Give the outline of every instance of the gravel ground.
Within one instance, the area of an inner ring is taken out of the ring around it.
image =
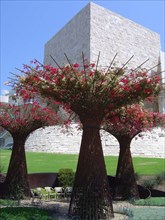
[[[67,216],[67,214],[69,206],[69,202],[53,201],[45,201],[41,204],[37,204],[37,203],[34,205],[33,206],[42,208],[54,210],[56,214],[54,215],[56,216],[58,220],[62,220],[69,219]],[[114,202],[113,205],[114,212],[114,216],[113,220],[128,220],[129,218],[125,215],[117,213],[115,212],[124,208],[128,208],[132,206],[132,205],[126,202]],[[31,201],[32,200],[22,200],[20,205],[23,206],[32,206]]]

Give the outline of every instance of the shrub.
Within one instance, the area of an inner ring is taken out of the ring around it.
[[[157,185],[161,184],[165,179],[165,172],[163,172],[157,175],[156,176],[156,181]]]
[[[73,183],[75,174],[72,169],[60,169],[58,173],[58,177],[60,184],[62,187],[73,186]]]
[[[145,180],[142,184],[143,186],[149,189],[153,189],[157,184],[156,179],[149,179]]]
[[[165,173],[163,172],[159,174],[154,177],[151,178],[144,181],[143,181],[142,185],[147,188],[152,189],[156,186],[162,183],[165,179]]]

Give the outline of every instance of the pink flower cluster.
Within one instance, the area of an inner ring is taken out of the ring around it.
[[[65,105],[81,117],[100,117],[102,118],[106,111],[114,110],[128,104],[136,103],[147,98],[158,94],[160,90],[159,79],[157,76],[150,78],[147,75],[147,71],[138,71],[116,68],[106,71],[105,69],[101,70],[96,68],[94,64],[85,64],[81,69],[79,64],[67,65],[63,67],[55,68],[51,66],[41,66],[35,61],[36,66],[32,68],[33,67],[25,66],[27,71],[24,71],[24,77],[20,76],[19,82],[13,86],[17,91],[20,94],[26,99],[30,97],[34,97],[36,94],[53,99],[62,105]]]

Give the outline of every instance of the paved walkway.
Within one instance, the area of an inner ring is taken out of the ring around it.
[[[68,208],[69,210],[69,202],[53,201],[45,201],[41,204],[36,204],[35,207],[41,207],[47,209],[55,210],[55,216],[56,216],[58,220],[62,220],[69,219],[67,216]],[[123,209],[124,208],[129,208],[133,206],[129,203],[127,202],[114,202],[113,205],[114,212],[114,216],[113,220],[128,220],[129,218],[125,215],[117,213],[116,212]],[[31,201],[32,200],[22,200],[20,205],[23,206],[32,206]]]

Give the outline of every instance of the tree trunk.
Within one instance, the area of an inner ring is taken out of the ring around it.
[[[28,179],[27,168],[25,152],[24,143],[25,145],[26,138],[25,138],[21,136],[15,136],[17,135],[13,136],[13,145],[12,152],[9,165],[7,174],[5,182],[6,195],[12,197],[19,199],[25,196],[29,196],[30,194],[30,189]]]
[[[134,172],[134,170],[131,153],[130,148],[131,139],[127,136],[121,136],[116,138],[118,139],[120,145],[120,149],[118,163],[116,174],[116,177],[119,178],[119,184],[116,188],[115,193],[115,197],[118,198],[126,199],[135,198],[139,198],[139,196],[138,189]]]
[[[74,184],[72,196],[69,209],[69,214],[74,215],[78,215],[81,219],[86,220],[86,219],[93,220],[102,219],[106,217],[109,218],[113,217],[113,213],[112,202],[107,176],[106,170],[99,131],[100,127],[100,121],[92,120],[82,120],[83,128],[83,132],[82,139],[77,168]]]

